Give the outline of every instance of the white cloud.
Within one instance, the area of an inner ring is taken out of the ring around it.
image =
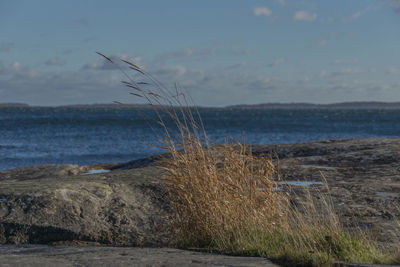
[[[129,90],[119,82],[126,79],[122,73],[109,71],[105,72],[100,70],[111,68],[105,67],[102,61],[88,68],[89,62],[84,68],[74,71],[52,72],[35,72],[17,62],[7,65],[0,64],[0,99],[4,102],[24,102],[36,105],[52,105],[98,103],[110,103],[115,100],[125,103],[141,103],[142,99],[132,97],[128,94]],[[173,88],[175,81],[195,99],[196,104],[205,105],[225,105],[233,103],[243,103],[243,100],[260,101],[260,95],[263,96],[280,88],[286,88],[283,81],[272,79],[262,74],[255,74],[250,71],[246,63],[229,70],[225,68],[209,70],[196,69],[181,65],[164,66],[152,65],[147,71],[169,88]],[[152,82],[137,74],[131,77],[140,81]],[[150,83],[149,89],[153,88]]]
[[[355,13],[351,16],[351,19],[357,19],[362,15],[361,11],[359,11]]]
[[[392,67],[390,68],[385,72],[388,74],[400,74],[400,68]]]
[[[65,65],[65,61],[61,59],[56,57],[57,58],[54,58],[50,59],[45,62],[45,65],[50,66],[61,66]]]
[[[257,7],[253,9],[253,14],[256,16],[270,16],[272,13],[272,11],[266,7]]]
[[[306,101],[310,102],[327,101],[339,101],[358,99],[373,99],[382,95],[382,90],[392,90],[385,97],[393,97],[398,96],[398,90],[392,89],[385,89],[384,83],[377,81],[368,82],[369,77],[355,75],[376,71],[372,69],[350,68],[343,68],[334,72],[325,72],[321,74],[327,78],[348,75],[342,78],[322,79],[306,73],[302,76],[293,76],[289,73],[287,77],[281,79],[279,75],[271,75],[271,70],[254,66],[245,62],[224,67],[208,69],[194,68],[192,64],[172,64],[166,65],[150,64],[140,59],[140,66],[149,66],[145,69],[170,89],[176,81],[194,100],[196,104],[208,106],[224,105],[244,103],[279,102],[297,102]],[[97,103],[110,103],[115,100],[125,103],[143,103],[141,98],[131,97],[128,93],[130,89],[121,85],[120,81],[126,79],[122,73],[111,71],[101,71],[105,69],[113,70],[99,59],[94,66],[82,68],[75,71],[34,71],[19,62],[8,64],[0,63],[0,98],[2,102],[25,102],[37,105],[51,105]],[[137,81],[151,82],[138,74],[127,72]],[[270,64],[272,66],[282,64],[285,59],[278,59]],[[134,55],[118,54],[128,58],[136,57]],[[390,72],[398,71],[395,67]],[[153,88],[150,83],[149,89]],[[111,56],[114,60],[116,56]]]
[[[177,50],[178,51],[167,52],[157,56],[154,61],[155,63],[159,64],[164,63],[170,60],[194,59],[203,59],[211,55],[215,54],[215,50],[213,49],[203,49],[187,48],[183,48],[185,49]]]
[[[232,54],[237,55],[247,55],[253,53],[253,50],[249,49],[232,49]]]
[[[382,1],[382,3],[377,3],[380,1],[376,1],[376,3],[368,6],[353,13],[350,17],[344,18],[343,17],[342,21],[345,22],[351,21],[359,19],[367,14],[371,12],[380,10],[384,3],[383,2],[385,1]],[[389,2],[390,4],[390,1]],[[400,1],[399,2],[400,4]],[[400,5],[399,6],[400,8]]]
[[[225,70],[236,70],[244,68],[248,66],[248,63],[246,62],[241,62],[241,63],[230,65],[226,67],[225,66]]]
[[[171,75],[175,77],[178,77],[183,75],[187,73],[187,71],[188,71],[186,67],[181,65],[174,65],[172,66],[168,66],[168,67],[157,70],[157,74],[160,75]]]
[[[332,75],[347,75],[356,74],[360,74],[364,72],[362,69],[358,68],[343,68],[338,71],[334,72],[332,72]]]
[[[185,56],[189,56],[194,54],[195,50],[192,48],[184,48],[183,53]]]
[[[292,18],[293,21],[302,21],[311,22],[316,20],[317,16],[317,14],[316,13],[312,13],[312,14],[306,11],[296,11]]]
[[[276,59],[276,60],[269,64],[267,65],[270,67],[274,67],[282,64],[286,61],[285,60],[284,58],[278,58],[280,59]]]
[[[320,46],[324,46],[329,42],[325,39],[321,40],[320,40],[319,44]]]
[[[15,62],[8,64],[4,64],[1,60],[0,63],[0,77],[3,78],[7,76],[7,77],[11,77],[8,75],[13,74],[18,74],[24,72],[25,74],[27,73],[29,69],[23,66],[22,65],[19,61],[13,61]]]
[[[28,67],[24,66],[18,62],[7,65],[0,64],[0,99],[5,102],[24,102],[39,105],[55,105],[85,103],[110,103],[114,100],[120,100],[126,96],[126,89],[120,86],[119,79],[113,78],[111,74],[104,75],[104,72],[94,72],[82,70],[57,72],[41,72],[35,71]]]
[[[364,73],[362,72],[364,71],[358,68],[344,68],[337,71],[334,71],[327,73],[327,76],[332,77],[334,77],[346,75],[352,75]]]
[[[279,5],[284,6],[286,5],[286,1],[284,0],[275,0],[277,1]]]
[[[337,65],[348,65],[357,63],[360,61],[357,59],[336,59],[332,61],[332,64]]]
[[[339,95],[351,95],[351,99],[344,99],[344,101],[353,101],[352,99],[359,101],[391,101],[390,97],[387,97],[389,90],[394,86],[385,83],[381,81],[367,81],[361,82],[357,80],[352,80],[354,81],[345,82],[329,83],[326,88],[329,91],[335,92]],[[343,100],[340,101],[343,102]]]
[[[332,78],[340,76],[344,76],[357,75],[367,73],[372,73],[376,72],[376,69],[371,68],[367,69],[356,68],[356,67],[354,68],[343,68],[339,70],[330,72],[324,71],[321,74],[321,76],[326,77],[330,77]]]
[[[351,15],[350,20],[355,20],[368,13],[371,9],[372,8],[368,7],[366,8],[365,8],[356,12]]]

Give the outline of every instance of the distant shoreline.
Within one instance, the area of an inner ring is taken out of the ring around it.
[[[200,106],[197,108],[224,109],[293,109],[400,109],[400,102],[342,102],[340,103],[323,104],[305,103],[273,103],[251,104],[246,104],[232,105],[221,107],[210,107]],[[23,103],[0,103],[0,108],[72,108],[117,108],[130,109],[145,108],[150,109],[151,107],[146,104],[84,104],[70,105],[48,106],[39,106],[31,105]]]

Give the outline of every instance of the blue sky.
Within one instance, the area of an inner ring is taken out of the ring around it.
[[[328,103],[348,101],[400,101],[400,0],[321,0],[317,1],[285,0],[245,1],[241,0],[195,1],[83,1],[36,1],[0,0],[0,102],[23,102],[35,105],[54,105],[96,103],[109,103],[115,100],[127,103],[140,103],[140,99],[129,96],[127,89],[119,83],[124,77],[94,52],[99,51],[113,58],[129,59],[155,76],[167,86],[177,83],[190,93],[196,104],[207,106],[221,106],[235,104],[253,104],[269,102],[297,102]]]

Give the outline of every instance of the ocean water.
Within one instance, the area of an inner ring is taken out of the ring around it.
[[[123,162],[163,152],[160,148],[156,147],[163,135],[163,130],[156,122],[156,117],[152,109],[100,108],[75,108],[69,107],[49,108],[27,107],[0,108],[0,170],[32,165],[54,163],[70,163],[82,165],[115,162]],[[253,144],[290,143],[318,140],[361,137],[400,137],[400,110],[361,109],[357,110],[345,109],[292,109],[221,109],[212,108],[199,110],[209,138],[216,142],[224,142],[227,137],[241,140],[244,135],[246,143]]]

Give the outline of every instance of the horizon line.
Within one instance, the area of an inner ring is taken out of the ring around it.
[[[192,105],[188,105],[189,107],[208,108],[250,108],[263,107],[265,108],[274,106],[277,107],[281,106],[282,107],[298,106],[321,107],[348,106],[358,106],[358,107],[370,105],[373,106],[399,106],[400,109],[400,101],[393,102],[379,101],[347,101],[345,102],[319,103],[305,102],[268,102],[256,104],[236,104],[221,106],[212,106]],[[145,107],[151,108],[150,104],[140,103],[102,103],[80,104],[51,105],[33,105],[25,103],[17,102],[0,102],[0,107],[32,107],[36,108],[43,107],[51,108],[70,107],[99,107],[103,106],[112,107]],[[153,105],[156,106],[163,106],[161,105]]]

